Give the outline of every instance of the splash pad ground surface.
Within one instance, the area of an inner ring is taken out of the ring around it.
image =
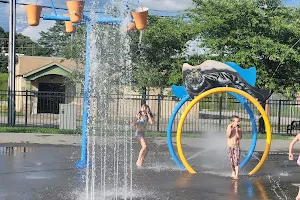
[[[127,199],[148,199],[244,199],[295,199],[299,188],[291,184],[300,183],[300,175],[299,166],[296,165],[296,161],[288,161],[285,152],[274,154],[270,154],[261,171],[256,175],[252,177],[247,176],[247,172],[255,166],[261,156],[261,152],[256,152],[249,163],[241,173],[239,181],[232,181],[230,177],[230,170],[224,152],[218,151],[214,153],[206,148],[202,149],[194,145],[183,145],[187,157],[195,169],[197,169],[202,172],[193,175],[182,170],[178,169],[170,158],[166,144],[161,139],[151,138],[149,142],[150,151],[147,156],[144,167],[140,169],[133,167],[133,185],[132,194],[127,193]],[[79,170],[73,165],[79,158],[80,147],[68,145],[25,144],[10,144],[6,143],[1,145],[0,150],[0,172],[2,180],[0,183],[0,199],[19,199],[80,200],[85,200],[85,170]],[[123,195],[127,192],[118,187],[118,192],[107,190],[105,193],[105,198],[101,197],[102,192],[98,183],[100,182],[100,173],[95,180],[95,192],[97,199],[124,199]],[[135,161],[139,148],[138,144],[134,142],[133,149],[133,157]],[[119,159],[119,169],[121,174],[123,165],[122,158]],[[113,154],[108,144],[108,160]],[[107,171],[111,170],[113,163],[107,162]],[[114,184],[107,179],[106,184]],[[100,147],[96,144],[96,150]],[[214,159],[209,159],[213,155]],[[96,171],[101,169],[95,168]]]

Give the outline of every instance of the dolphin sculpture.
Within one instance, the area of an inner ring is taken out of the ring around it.
[[[228,65],[230,67],[238,73],[245,82],[252,86],[255,86],[256,80],[256,68],[254,67],[252,67],[248,69],[244,69],[242,68],[237,64],[233,62],[225,62],[224,64]],[[189,95],[187,91],[184,86],[180,86],[172,85],[172,92],[177,98],[182,99],[184,96]],[[237,95],[235,94],[236,95],[230,94],[237,97]]]
[[[210,89],[218,87],[224,87],[228,86],[242,90],[246,92],[257,99],[262,102],[269,98],[271,94],[271,90],[260,89],[254,86],[256,79],[256,69],[253,67],[249,69],[244,69],[239,66],[235,63],[231,62],[224,63],[212,60],[207,60],[200,65],[194,66],[185,63],[182,68],[183,76],[184,88],[191,98],[193,98],[199,94]],[[182,92],[183,88],[178,88],[178,85],[176,90],[176,87],[172,87],[173,93],[181,96],[186,93]]]

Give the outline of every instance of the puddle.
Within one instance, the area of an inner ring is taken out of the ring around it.
[[[35,152],[36,150],[36,148],[34,147],[0,147],[0,154],[10,156],[22,156],[26,155],[23,153]]]

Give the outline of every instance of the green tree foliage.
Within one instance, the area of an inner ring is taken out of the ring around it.
[[[0,53],[0,73],[7,73],[8,71],[7,66],[8,68],[8,57],[6,56],[2,53]]]
[[[91,35],[88,37],[93,37],[92,42],[94,48],[90,60],[94,59],[101,60],[101,63],[106,63],[106,65],[102,65],[103,70],[102,73],[106,73],[107,77],[110,77],[111,87],[112,92],[119,84],[124,84],[120,77],[126,75],[125,66],[120,62],[125,55],[123,50],[126,49],[121,38],[123,34],[120,30],[120,26],[99,24],[93,26]],[[57,22],[54,27],[50,28],[47,32],[43,32],[39,41],[40,44],[52,48],[52,55],[59,56],[76,61],[81,66],[73,70],[65,80],[69,84],[81,83],[83,89],[84,79],[85,56],[86,44],[86,26],[84,25],[77,26],[75,34],[68,34],[64,33],[65,28],[63,23],[59,23]]]
[[[1,37],[0,42],[0,47],[3,48],[2,50],[1,48],[1,51],[5,48],[8,47],[8,42],[9,34],[10,33],[6,32],[5,31],[1,26],[0,29],[0,39]]]
[[[76,32],[70,35],[65,42],[66,42],[66,45],[62,45],[60,50],[59,51],[61,56],[68,59],[73,59],[77,61],[77,62],[81,62],[81,63],[85,61],[86,39],[86,26],[84,25],[79,25],[81,26],[77,26]]]
[[[184,22],[183,18],[173,19],[175,18],[164,18],[151,16],[149,23],[149,27],[142,33],[138,31],[131,33],[132,42],[131,43],[131,52],[134,68],[133,74],[136,85],[139,89],[149,87],[164,88],[172,84],[180,82],[181,78],[181,66],[184,61],[184,53],[187,46],[186,43],[194,37],[195,33],[189,23]],[[140,36],[142,37],[140,42]]]
[[[184,22],[182,18],[178,19],[154,17],[152,15],[149,19],[149,27],[142,33],[141,42],[140,41],[140,31],[136,31],[129,33],[131,40],[130,45],[133,69],[133,79],[139,89],[146,87],[152,87],[163,88],[174,84],[181,84],[181,66],[184,61],[184,52],[186,48],[186,42],[190,40],[197,33],[191,31],[191,25]],[[64,30],[64,24],[57,22],[54,27],[53,27],[46,32],[41,32],[41,38],[39,41],[40,44],[52,48],[52,55],[62,56],[69,59],[73,59],[81,63],[85,63],[85,58],[86,26],[78,26],[76,32],[71,36],[63,34]],[[69,76],[71,82],[79,82],[83,83],[83,68],[77,69]],[[120,30],[118,27],[111,26],[111,31],[108,33],[116,38],[111,37],[112,40],[110,49],[113,49],[113,45],[117,42],[117,38],[119,38]],[[104,25],[98,25],[99,32],[105,30]],[[101,32],[98,37],[102,37]]]
[[[65,26],[64,22],[58,21],[56,21],[55,25],[48,30],[46,31],[41,31],[40,34],[40,38],[38,41],[38,43],[48,51],[47,53],[52,56],[61,56],[64,46],[68,45],[68,41],[70,40],[71,36],[71,34],[66,34],[65,31]]]
[[[79,63],[85,63],[85,56],[84,58],[85,53],[86,33],[86,25],[81,25],[76,27],[76,32],[71,34],[65,33],[65,26],[64,22],[59,22],[57,21],[53,27],[46,31],[42,31],[40,35],[42,35],[38,41],[39,44],[45,48],[51,56],[57,56],[66,58],[74,60]],[[67,77],[66,82],[70,84],[81,83],[83,86],[83,64],[82,67],[73,70],[71,74]]]
[[[22,54],[32,56],[46,56],[48,55],[44,50],[38,43],[34,42],[27,36],[25,36],[21,34],[16,34],[16,53],[18,54]]]
[[[4,91],[8,89],[8,74],[6,73],[0,73],[0,90]]]
[[[205,57],[221,61],[232,61],[237,63],[246,68],[253,66],[257,67],[258,77],[257,86],[271,89],[275,92],[283,93],[288,96],[293,95],[300,87],[300,72],[299,68],[300,56],[300,46],[298,42],[300,33],[300,9],[293,7],[286,7],[281,4],[279,0],[234,0],[193,0],[195,7],[189,10],[189,14],[190,18],[193,22],[195,28],[199,34],[202,42],[201,47],[210,48]]]
[[[48,56],[47,52],[44,51],[45,49],[35,42],[34,42],[28,37],[21,34],[16,34],[16,52],[17,54],[21,54],[33,56]],[[9,37],[9,32],[5,32],[5,30],[4,29],[0,27],[0,73],[6,73],[9,71],[7,70],[8,64],[8,57],[4,53],[8,53]]]
[[[57,21],[54,26],[49,29],[46,31],[42,31],[40,34],[41,37],[38,41],[39,44],[47,50],[50,55],[55,56],[60,56],[69,59],[73,59],[79,62],[84,62],[85,58],[84,57],[85,46],[86,40],[86,25],[84,25],[76,26],[76,32],[70,34],[65,32],[65,26],[64,22],[58,21]]]

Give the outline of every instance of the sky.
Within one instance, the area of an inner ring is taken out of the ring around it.
[[[193,6],[192,0],[139,0],[141,6],[150,8],[150,13],[162,15],[173,15],[188,8]],[[30,38],[35,41],[40,38],[39,31],[45,31],[54,25],[55,21],[48,21],[40,20],[40,24],[36,27],[30,27],[27,23],[26,15],[25,10],[25,6],[17,5],[17,24],[16,28],[18,33],[21,33],[25,35],[30,37]],[[3,13],[0,16],[0,26],[8,32],[9,26],[9,4],[0,3],[0,13]],[[23,3],[36,4],[41,5],[50,6],[51,4],[50,0],[17,0],[18,3]],[[65,1],[57,0],[53,0],[55,7],[59,7],[66,8]],[[296,5],[300,4],[300,0],[282,0],[287,5]],[[53,11],[50,9],[43,9],[42,15],[52,15]],[[137,0],[129,0],[130,4],[130,7],[134,8],[137,7]],[[112,0],[99,0],[98,3],[101,6]],[[89,10],[90,0],[86,0],[85,10]],[[66,14],[68,11],[57,11],[59,15]]]

